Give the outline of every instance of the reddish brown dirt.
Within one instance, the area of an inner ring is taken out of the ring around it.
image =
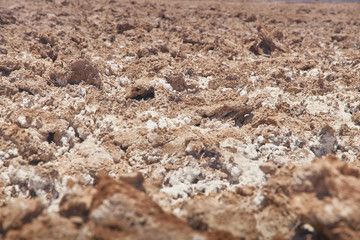
[[[360,146],[360,14],[360,3],[307,3],[212,1],[138,1],[26,0],[0,1],[0,239],[295,239],[360,239]]]

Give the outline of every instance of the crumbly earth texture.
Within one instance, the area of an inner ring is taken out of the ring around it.
[[[43,0],[0,0],[0,239],[282,239],[360,239],[360,3],[308,3],[211,1]]]

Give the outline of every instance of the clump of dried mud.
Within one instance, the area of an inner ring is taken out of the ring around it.
[[[89,1],[71,0],[33,1],[0,1],[0,239],[360,239],[360,173],[359,169],[360,143],[360,70],[360,5],[356,3],[270,3],[181,1]]]

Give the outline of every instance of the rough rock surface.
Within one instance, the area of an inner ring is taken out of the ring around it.
[[[299,3],[216,1],[131,1],[97,0],[91,1],[69,0],[34,1],[15,0],[0,2],[0,239],[316,239],[360,239],[359,163],[360,153],[360,37],[360,5],[356,3]]]
[[[327,159],[317,160],[311,166],[307,166],[295,173],[295,185],[293,186],[294,196],[291,201],[291,205],[295,212],[303,222],[312,225],[315,231],[322,234],[329,239],[357,239],[360,235],[360,211],[358,207],[360,203],[360,180],[359,182],[360,173],[359,169],[350,167],[345,163],[340,161],[333,157]]]

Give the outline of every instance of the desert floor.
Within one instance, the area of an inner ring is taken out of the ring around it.
[[[0,1],[0,239],[194,239],[295,239],[360,239],[360,3],[295,3],[273,2],[210,1],[32,0]]]

